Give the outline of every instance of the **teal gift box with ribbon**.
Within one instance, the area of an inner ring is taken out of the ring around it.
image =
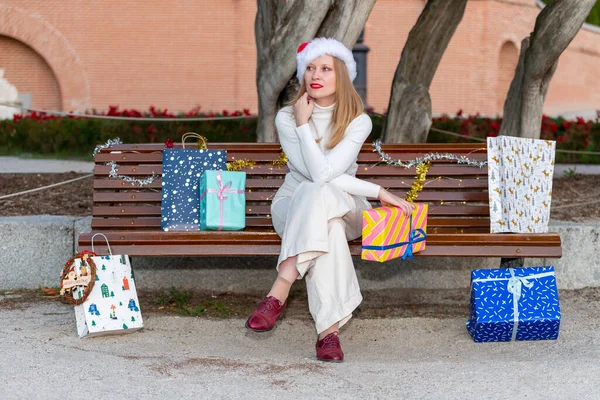
[[[471,315],[467,323],[467,329],[475,342],[494,342],[534,340],[554,340],[558,338],[561,316],[554,267],[550,266],[545,267],[509,268],[482,270],[473,270],[471,278],[471,298],[470,303]]]
[[[241,230],[245,228],[246,210],[245,186],[246,180],[246,172],[240,172],[213,170],[208,170],[203,173],[200,179],[200,230]]]

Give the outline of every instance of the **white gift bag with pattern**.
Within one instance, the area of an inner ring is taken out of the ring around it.
[[[93,241],[96,236],[102,236],[107,242],[109,255],[92,257],[97,269],[95,285],[85,302],[75,307],[78,334],[80,338],[111,334],[119,334],[133,332],[143,327],[143,321],[139,306],[134,277],[128,255],[113,255],[107,237],[101,234],[95,234],[92,238],[92,253],[94,249]]]
[[[530,139],[507,136],[500,136],[487,138],[490,221],[491,233],[511,232],[516,233],[544,233],[548,231],[551,201],[555,154],[555,142],[546,140]]]

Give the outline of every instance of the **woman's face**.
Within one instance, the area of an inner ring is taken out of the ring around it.
[[[335,102],[336,80],[336,74],[333,65],[334,63],[333,56],[329,55],[324,55],[315,59],[310,63],[308,65],[304,74],[304,79],[308,95],[313,98],[318,105],[326,107],[334,103]]]

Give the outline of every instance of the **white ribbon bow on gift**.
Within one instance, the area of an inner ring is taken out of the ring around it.
[[[523,285],[531,290],[535,282],[530,282],[531,279],[536,279],[549,276],[554,276],[555,272],[549,272],[525,276],[515,276],[515,272],[513,268],[509,268],[509,271],[512,277],[498,278],[482,278],[474,279],[472,283],[480,282],[499,281],[507,280],[507,289],[509,293],[512,293],[513,297],[513,307],[514,321],[511,341],[515,341],[517,334],[519,318],[519,310],[518,303],[521,296],[522,288]]]

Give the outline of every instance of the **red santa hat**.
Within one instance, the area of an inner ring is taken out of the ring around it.
[[[301,84],[308,64],[320,56],[327,54],[337,58],[344,62],[347,68],[351,81],[355,79],[357,74],[356,65],[352,52],[340,42],[334,39],[328,38],[316,38],[311,41],[303,43],[298,47],[297,54],[297,79]]]

